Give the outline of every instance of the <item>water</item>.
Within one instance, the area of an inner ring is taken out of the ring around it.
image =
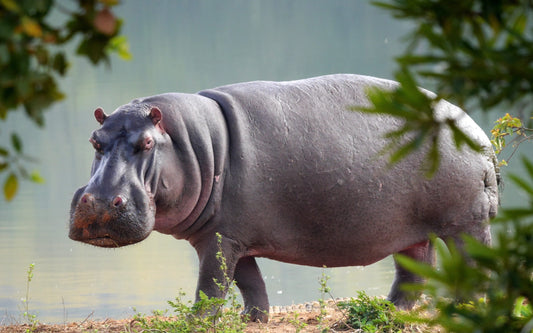
[[[108,112],[136,97],[172,91],[191,92],[233,82],[256,80],[288,80],[332,73],[358,73],[390,78],[395,67],[392,59],[404,49],[401,38],[410,26],[396,21],[366,2],[337,0],[249,1],[169,1],[160,0],[156,6],[146,1],[126,1],[116,12],[125,19],[124,33],[129,37],[134,60],[127,62],[114,59],[111,68],[90,66],[86,60],[74,59],[67,78],[61,80],[61,86],[68,98],[51,109],[46,116],[46,128],[40,131],[21,115],[12,115],[0,134],[3,143],[12,129],[23,136],[26,153],[39,159],[38,167],[47,182],[43,185],[23,183],[14,203],[0,202],[0,324],[21,321],[22,299],[26,297],[26,272],[30,263],[35,263],[34,276],[30,286],[29,308],[41,322],[59,323],[84,319],[119,318],[131,316],[134,308],[143,312],[166,307],[166,301],[174,298],[181,288],[191,298],[194,293],[198,269],[196,255],[189,243],[155,233],[142,243],[119,249],[102,249],[74,242],[67,238],[68,211],[73,191],[87,182],[93,153],[87,139],[97,125],[92,114],[95,107],[102,107]],[[260,264],[272,305],[283,305],[314,300],[320,297],[318,280],[322,273],[321,269],[286,264],[260,259]],[[372,295],[386,295],[393,278],[393,261],[388,258],[376,265],[327,270],[334,296],[341,297],[356,295],[356,290],[363,290]]]

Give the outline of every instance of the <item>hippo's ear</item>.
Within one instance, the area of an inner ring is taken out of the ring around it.
[[[163,130],[161,119],[162,121],[162,114],[159,108],[156,107],[152,107],[150,113],[150,117],[154,126],[158,128],[161,132],[164,132],[164,128]]]
[[[102,108],[98,108],[94,111],[94,115],[97,121],[102,125],[107,117],[108,117],[105,113]]]

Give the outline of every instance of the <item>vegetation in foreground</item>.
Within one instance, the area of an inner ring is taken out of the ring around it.
[[[443,129],[449,129],[458,149],[478,149],[468,137],[468,133],[457,131],[455,119],[438,119],[433,109],[440,99],[452,101],[467,110],[478,109],[485,112],[504,109],[507,113],[496,121],[492,132],[492,143],[503,167],[515,154],[519,146],[533,138],[533,113],[531,107],[533,74],[532,67],[533,43],[533,3],[528,0],[388,0],[377,3],[397,17],[414,23],[413,29],[406,39],[408,48],[397,60],[400,68],[397,72],[397,79],[402,85],[400,89],[389,92],[372,91],[369,96],[374,105],[362,111],[390,115],[405,120],[405,127],[391,134],[390,159],[393,164],[422,146],[428,145],[427,162],[423,167],[430,176],[439,165],[438,141]],[[533,163],[525,157],[522,164],[526,177],[512,175],[508,177],[525,196],[527,202],[521,207],[501,209],[498,217],[493,223],[493,247],[488,247],[466,236],[457,244],[436,239],[432,242],[436,248],[440,265],[438,269],[403,258],[398,258],[406,268],[426,278],[428,282],[425,286],[406,286],[411,289],[429,295],[431,300],[425,309],[429,317],[417,316],[410,319],[440,327],[449,332],[533,332],[533,317],[531,305],[533,294]],[[429,98],[421,96],[418,86],[431,87],[437,96]],[[505,147],[512,149],[506,160],[502,153]]]
[[[371,297],[360,291],[357,298],[353,298],[349,301],[339,303],[339,307],[346,312],[346,316],[345,325],[349,328],[362,330],[364,332],[403,332],[407,326],[406,320],[400,316],[393,303],[389,301],[375,297]]]

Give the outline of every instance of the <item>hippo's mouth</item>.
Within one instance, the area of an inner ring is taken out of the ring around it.
[[[92,232],[87,229],[71,228],[69,235],[71,239],[95,246],[107,248],[117,248],[137,243],[147,238],[150,232],[148,231],[125,235],[124,233],[119,233],[107,230]]]
[[[114,247],[119,247],[123,246],[118,242],[110,237],[109,235],[104,235],[106,236],[93,238],[83,240],[83,242],[96,246],[103,247],[109,247],[107,248]]]
[[[139,239],[131,240],[119,240],[115,239],[108,235],[103,236],[84,238],[78,238],[70,237],[76,240],[95,246],[107,248],[116,248],[129,245],[134,244],[146,238],[146,236]]]

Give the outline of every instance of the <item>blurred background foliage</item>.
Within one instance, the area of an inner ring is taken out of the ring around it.
[[[438,138],[443,128],[450,128],[457,146],[477,149],[466,134],[456,127],[454,119],[437,119],[432,109],[440,99],[447,99],[467,110],[480,109],[485,112],[504,109],[508,111],[494,122],[491,141],[502,165],[506,165],[523,143],[532,138],[533,62],[533,25],[532,0],[389,0],[375,4],[390,11],[394,17],[416,23],[415,27],[407,37],[408,45],[403,55],[397,58],[398,67],[396,78],[402,85],[395,91],[370,91],[370,98],[373,105],[362,111],[387,114],[405,120],[405,127],[389,135],[391,142],[390,161],[397,162],[422,145],[430,145],[427,155],[430,174],[438,167]],[[522,161],[527,177],[509,175],[509,179],[529,198],[524,207],[503,207],[493,223],[493,247],[486,246],[472,237],[464,236],[460,244],[447,240],[433,239],[439,264],[437,269],[398,255],[398,260],[407,268],[427,279],[428,284],[405,286],[408,290],[425,293],[431,300],[408,318],[450,332],[533,332],[533,192],[533,163],[525,156]],[[420,93],[418,86],[431,87],[436,93],[436,97],[428,97]]]
[[[411,111],[394,115],[409,122],[409,129],[390,135],[394,139],[403,142],[407,136],[417,137],[417,142],[436,142],[441,128],[450,128],[459,147],[465,144],[473,147],[466,133],[461,133],[452,119],[436,119],[432,108],[440,99],[446,99],[466,110],[480,109],[487,112],[496,108],[509,110],[507,118],[501,120],[492,132],[496,152],[501,154],[507,142],[519,143],[531,139],[531,107],[533,99],[533,46],[531,0],[450,0],[446,1],[412,0],[392,0],[387,2],[375,2],[379,6],[390,11],[395,18],[415,22],[416,28],[406,37],[407,47],[403,55],[397,58],[399,68],[396,73],[397,80],[402,83],[402,88],[392,92],[373,92],[374,110],[379,113],[384,104],[399,105]],[[416,86],[429,87],[438,94],[430,100],[424,100],[421,108]],[[406,156],[411,151],[400,146],[392,156],[394,162]],[[430,164],[438,164],[437,155],[429,151]],[[500,156],[504,165],[507,160]]]
[[[109,54],[113,52],[126,59],[130,57],[126,38],[120,36],[121,20],[114,16],[111,8],[118,4],[118,0],[79,0],[70,2],[49,0],[0,0],[0,132],[7,131],[4,125],[9,112],[24,112],[37,126],[44,127],[44,113],[48,107],[64,98],[64,94],[59,88],[56,79],[67,74],[69,63],[66,48],[71,43],[77,43],[75,54],[85,57],[94,65],[101,63],[109,64]],[[28,172],[26,168],[36,160],[24,154],[22,139],[18,133],[10,133],[10,142],[0,144],[0,175],[3,175],[3,193],[6,200],[12,200],[17,192],[19,179],[26,179],[36,182],[44,181],[37,171]]]

